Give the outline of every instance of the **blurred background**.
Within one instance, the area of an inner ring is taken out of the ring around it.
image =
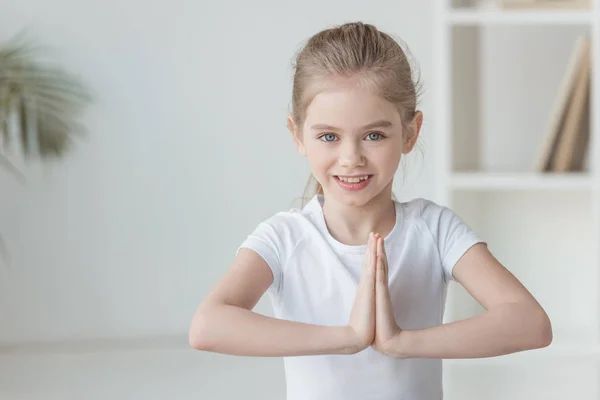
[[[326,27],[357,20],[370,23],[406,42],[425,89],[420,106],[426,116],[419,146],[399,172],[394,191],[401,201],[422,196],[453,207],[490,243],[490,247],[542,302],[554,321],[555,343],[542,351],[490,360],[460,360],[448,362],[445,383],[448,399],[599,398],[598,372],[600,191],[596,162],[599,153],[593,112],[551,123],[559,108],[589,110],[599,92],[598,83],[573,79],[570,87],[589,88],[586,93],[567,90],[567,76],[580,76],[573,60],[585,59],[579,38],[588,34],[597,71],[600,11],[596,0],[584,5],[559,3],[554,9],[535,8],[532,0],[498,10],[498,2],[306,0],[294,3],[262,0],[209,2],[181,0],[161,1],[22,0],[4,2],[0,7],[0,44],[26,29],[47,54],[89,87],[93,99],[80,118],[87,131],[62,158],[26,161],[17,153],[5,153],[24,176],[0,168],[0,230],[5,256],[0,265],[0,399],[151,399],[282,399],[286,391],[282,359],[237,357],[197,352],[188,346],[187,330],[195,308],[230,265],[237,247],[259,222],[278,211],[299,206],[310,171],[297,151],[285,124],[291,100],[292,57],[308,37]],[[587,144],[555,169],[540,167],[545,143],[554,143],[554,132],[585,131],[584,122],[589,122]],[[451,288],[447,318],[467,317],[482,311],[460,288]],[[269,300],[263,297],[255,310],[271,316]],[[563,91],[571,101],[559,103]]]

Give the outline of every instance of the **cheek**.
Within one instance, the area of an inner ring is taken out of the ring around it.
[[[317,162],[322,159],[324,160],[332,157],[332,153],[334,153],[331,148],[327,148],[329,147],[318,143],[314,143],[307,144],[306,148],[307,156],[308,158],[313,160]]]
[[[318,173],[323,169],[328,168],[335,159],[335,152],[330,149],[329,150],[324,146],[320,146],[317,144],[312,144],[308,146],[307,145],[306,150],[307,158],[309,163],[315,172]]]
[[[388,145],[377,148],[372,149],[368,158],[371,162],[375,163],[383,170],[395,170],[399,163],[402,153],[401,148],[399,144],[394,143]]]

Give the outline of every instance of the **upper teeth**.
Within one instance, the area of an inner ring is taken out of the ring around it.
[[[368,176],[356,177],[340,177],[342,176],[338,177],[341,181],[352,183],[357,183],[364,180],[368,179]]]

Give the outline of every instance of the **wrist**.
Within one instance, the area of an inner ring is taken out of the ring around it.
[[[411,336],[412,332],[410,331],[398,329],[398,331],[388,340],[383,344],[382,349],[385,354],[392,357],[397,358],[409,358],[409,353]]]
[[[343,345],[341,350],[342,354],[346,354],[350,355],[355,354],[363,350],[368,347],[368,346],[361,342],[354,328],[349,325],[347,325],[342,328],[343,339],[339,342],[344,344]]]

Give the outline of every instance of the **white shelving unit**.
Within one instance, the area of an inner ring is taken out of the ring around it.
[[[435,136],[438,164],[437,200],[453,209],[483,238],[500,261],[518,277],[545,307],[553,322],[554,342],[547,348],[493,358],[444,361],[445,399],[594,399],[600,398],[600,118],[600,0],[592,0],[592,10],[507,10],[478,7],[479,0],[436,0],[435,67]],[[574,173],[537,173],[534,167],[546,133],[552,106],[576,39],[583,32],[592,37],[591,134],[585,171]],[[484,311],[459,284],[450,283],[444,320],[452,321],[476,315]]]

